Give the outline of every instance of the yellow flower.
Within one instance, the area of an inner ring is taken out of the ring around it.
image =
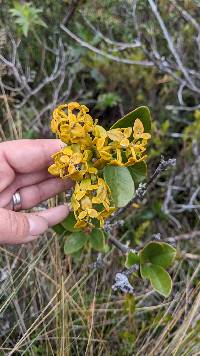
[[[61,174],[61,172],[62,168],[57,164],[56,163],[52,164],[48,169],[48,172],[53,175],[56,176],[62,175]]]
[[[92,117],[86,113],[90,110],[84,105],[81,105],[76,102],[72,102],[67,105],[61,105],[56,108],[53,113],[53,118],[51,122],[51,128],[54,133],[57,133],[58,136],[63,142],[68,143],[72,142],[73,143],[77,143],[80,138],[84,140],[83,145],[87,140],[87,144],[91,144],[92,138],[90,137],[86,137],[87,133],[93,131],[94,125]],[[73,110],[77,110],[79,111],[77,115],[73,114]]]
[[[128,147],[130,143],[128,139],[126,138],[125,138],[120,141],[120,145],[123,149],[124,148]]]
[[[81,109],[84,114],[88,112],[89,112],[89,108],[87,106],[83,105],[81,105]]]
[[[80,183],[76,183],[72,199],[72,206],[74,210],[77,221],[76,227],[79,226],[83,226],[83,224],[78,222],[83,220],[87,223],[84,227],[88,226],[92,226],[92,219],[97,219],[103,224],[104,215],[106,216],[112,213],[114,211],[110,207],[110,202],[111,198],[110,194],[110,190],[105,181],[101,178],[94,177],[97,182],[93,185],[91,179],[87,178],[88,179],[83,179]],[[104,209],[110,213],[104,213],[103,215]],[[98,209],[95,207],[98,206]]]
[[[133,135],[135,139],[139,139],[141,138],[147,140],[151,138],[151,135],[148,133],[144,133],[144,127],[140,119],[136,119],[134,123],[133,130]]]
[[[83,229],[87,227],[88,225],[86,221],[82,220],[78,220],[74,226],[74,228],[81,229]]]
[[[78,201],[80,200],[86,195],[87,191],[89,191],[96,190],[98,187],[98,185],[94,184],[91,183],[91,179],[87,178],[88,179],[83,179],[80,183],[76,183],[74,191],[74,194],[76,198]]]
[[[110,197],[110,191],[108,186],[102,178],[98,178],[98,179],[96,194],[97,195],[92,198],[92,203],[95,204],[103,204],[104,208],[108,210],[109,209]]]
[[[53,117],[51,121],[51,130],[67,145],[52,156],[53,163],[48,169],[51,174],[63,178],[69,177],[76,182],[71,200],[72,207],[77,221],[75,227],[79,229],[90,229],[94,227],[94,219],[102,227],[106,219],[115,211],[115,207],[111,206],[112,201],[110,189],[102,177],[101,171],[106,165],[125,166],[129,166],[146,159],[145,151],[149,139],[152,135],[144,132],[144,127],[140,119],[136,119],[133,127],[111,129],[107,131],[92,118],[89,114],[89,110],[85,105],[81,105],[75,101],[71,103],[59,105],[53,112]]]
[[[105,218],[106,220],[116,209],[115,207],[111,207],[107,210],[102,210],[104,211],[100,212],[97,218],[100,222],[100,227],[103,227],[105,222]]]
[[[110,161],[112,159],[112,155],[104,149],[103,151],[103,149],[99,151],[99,154],[101,158],[105,161]]]
[[[86,172],[92,174],[97,174],[98,170],[98,169],[86,163]]]
[[[114,159],[108,163],[108,165],[117,166],[124,166],[124,164],[120,162],[116,159]]]
[[[106,160],[109,160],[113,157],[106,151],[110,150],[110,147],[107,145],[108,141],[107,131],[101,126],[100,125],[96,125],[94,131],[95,137],[93,141],[93,142],[95,145],[98,153],[100,157]]]
[[[72,148],[67,146],[52,156],[55,162],[52,166],[49,167],[49,172],[54,175],[58,175],[62,178],[70,177],[74,179],[80,179],[82,178],[84,173],[85,173],[84,164],[84,158],[83,154],[79,151],[80,152],[73,152]]]
[[[87,196],[86,195],[81,201],[80,203],[82,211],[78,213],[77,220],[81,220],[86,219],[88,222],[89,218],[97,218],[98,214],[98,212],[93,208],[92,204],[92,200]]]
[[[124,136],[122,130],[119,128],[115,128],[117,129],[112,129],[107,132],[108,137],[113,141],[121,142],[123,140]]]
[[[128,146],[129,144],[129,140],[127,139],[131,136],[132,132],[132,128],[130,127],[126,128],[118,128],[109,130],[107,133],[108,136],[112,141],[120,143],[121,146],[124,147]]]
[[[76,217],[76,211],[80,208],[80,204],[76,198],[75,194],[73,194],[71,200],[71,204],[73,208],[75,215]]]
[[[129,138],[131,136],[132,132],[132,128],[130,127],[128,127],[124,129],[124,134],[126,138]]]
[[[107,131],[101,126],[99,125],[95,125],[94,131],[95,137],[100,138],[102,138],[106,139],[107,135]]]
[[[81,105],[77,102],[72,102],[67,105],[68,106],[68,110],[73,111],[75,109],[80,109],[81,107]]]
[[[54,133],[56,133],[58,128],[58,120],[53,118],[51,121],[51,125],[50,128],[51,126],[51,131]]]

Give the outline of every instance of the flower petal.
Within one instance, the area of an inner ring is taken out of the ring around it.
[[[57,164],[53,164],[48,168],[48,172],[53,175],[60,175],[60,168]]]
[[[87,211],[82,211],[78,216],[79,221],[80,220],[84,219],[87,215]]]
[[[88,209],[88,215],[92,218],[96,218],[98,216],[98,212],[94,209]]]

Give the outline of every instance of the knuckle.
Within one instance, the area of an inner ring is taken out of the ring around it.
[[[41,186],[42,185],[39,184],[35,185],[35,198],[37,202],[38,203],[42,201],[43,199],[44,201],[44,195],[42,191]]]
[[[10,230],[11,236],[22,237],[24,237],[28,232],[28,223],[26,218],[23,214],[19,213],[11,212],[13,211],[8,211],[8,222],[10,226]]]
[[[3,237],[6,238],[18,238],[25,237],[28,233],[29,229],[29,225],[27,220],[25,216],[21,213],[17,213],[9,210],[0,209],[0,217],[1,215],[0,222],[0,227],[3,231],[2,232]]]

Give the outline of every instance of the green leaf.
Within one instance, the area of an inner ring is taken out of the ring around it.
[[[44,22],[39,16],[40,15],[37,14],[42,13],[42,9],[38,9],[33,5],[29,3],[19,4],[21,3],[15,2],[14,4],[14,8],[10,9],[11,16],[14,17],[14,21],[17,25],[20,30],[24,35],[26,37],[27,37],[29,30],[33,30],[37,24],[38,27],[39,26],[47,27],[47,26]]]
[[[170,294],[172,289],[172,281],[170,276],[167,271],[166,271],[160,266],[152,264],[148,263],[150,264],[147,264],[141,265],[141,274],[143,278],[145,278],[149,279],[154,290],[158,291],[157,292],[167,298]]]
[[[128,168],[124,167],[114,166],[106,166],[104,169],[104,178],[109,187],[111,191],[112,198],[116,207],[122,207],[128,204],[130,200],[134,197],[135,191],[134,183]]]
[[[100,109],[101,110],[106,110],[104,109],[115,107],[121,100],[120,96],[118,94],[109,92],[110,93],[101,94],[98,96],[97,101],[96,108]]]
[[[85,244],[88,240],[88,234],[86,234],[82,232],[75,232],[67,236],[64,246],[64,250],[65,254],[73,254],[81,249]]]
[[[67,217],[66,219],[61,222],[62,226],[64,227],[66,231],[75,232],[79,231],[77,230],[79,229],[74,228],[74,226],[76,222],[76,220],[73,212],[71,212]]]
[[[142,264],[150,263],[161,266],[164,268],[168,268],[174,262],[176,255],[176,249],[170,245],[166,243],[156,242],[150,242],[144,247],[140,253],[140,257],[141,263]]]
[[[65,229],[61,224],[57,224],[52,227],[52,229],[59,235],[61,235],[65,233]]]
[[[89,235],[89,241],[93,249],[96,249],[94,250],[105,252],[106,247],[105,240],[105,236],[103,230],[98,228],[96,228],[92,230],[92,231]]]
[[[129,252],[128,252],[126,257],[125,266],[126,268],[130,268],[131,266],[135,264],[139,264],[140,260],[140,256],[136,253],[132,251],[131,251]]]
[[[147,166],[145,162],[143,161],[136,163],[133,165],[128,167],[130,173],[135,184],[135,185],[139,185],[139,183],[143,181],[146,178],[147,174]]]
[[[151,115],[148,107],[144,106],[142,106],[137,108],[120,119],[110,128],[120,128],[131,127],[133,126],[136,119],[138,118],[142,121],[144,128],[145,132],[148,133],[151,131]]]
[[[73,257],[73,261],[77,263],[81,261],[80,260],[82,255],[82,247],[81,249],[72,254],[71,255],[72,259]]]

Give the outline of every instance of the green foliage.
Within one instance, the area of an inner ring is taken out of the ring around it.
[[[65,254],[69,254],[67,255],[73,254],[78,251],[82,249],[88,240],[88,234],[83,233],[85,232],[79,231],[81,232],[75,232],[67,236],[65,242],[64,246],[64,250]]]
[[[150,280],[152,286],[157,292],[166,297],[168,297],[171,292],[172,287],[172,283],[171,278],[168,273],[165,269],[172,265],[175,259],[176,255],[176,249],[168,244],[167,243],[151,242],[144,247],[140,253],[140,271],[142,278],[146,278]]]
[[[78,230],[79,229],[74,228],[74,226],[76,222],[76,220],[73,212],[71,212],[67,217],[66,219],[61,222],[63,223],[61,223],[65,230],[70,232],[74,232]]]
[[[162,266],[163,268],[167,268],[171,266],[175,259],[176,255],[176,249],[170,245],[166,243],[162,242],[150,242],[143,248],[140,254],[141,262],[141,264],[145,264],[150,263]]]
[[[167,298],[170,295],[172,287],[172,281],[170,276],[165,269],[171,266],[175,260],[176,254],[176,249],[168,244],[159,242],[150,242],[141,250],[139,254],[133,251],[129,251],[126,256],[125,267],[128,268],[136,264],[140,264],[140,273],[142,278],[145,279],[145,278],[149,279],[152,286],[157,292]]]
[[[131,266],[135,264],[139,264],[140,262],[140,256],[135,252],[132,251],[128,252],[126,257],[125,266],[126,268],[130,268]]]
[[[189,141],[194,142],[192,141],[196,140],[200,141],[200,110],[196,110],[194,114],[194,119],[193,121],[190,125],[186,127],[184,131],[184,135],[183,137],[185,141]]]
[[[118,104],[119,104],[121,100],[118,94],[114,93],[107,93],[103,94],[100,94],[97,99],[97,101],[96,108],[101,110],[105,110],[105,109],[114,107]]]
[[[162,123],[157,121],[153,121],[152,124],[152,141],[151,139],[152,146],[150,152],[150,157],[153,158],[160,156],[162,153],[167,151],[172,143],[172,139],[169,137],[170,127],[171,122],[168,120],[164,120]]]
[[[89,235],[89,241],[91,245],[91,247],[95,250],[106,253],[109,247],[106,243],[106,238],[105,234],[102,229],[95,228],[97,229],[93,229],[91,233]]]
[[[140,184],[139,183],[145,180],[147,175],[147,167],[146,162],[142,161],[137,163],[136,163],[128,168],[134,182],[136,187]]]
[[[61,236],[65,236],[64,252],[69,255],[72,255],[75,261],[78,261],[80,257],[82,248],[88,243],[94,250],[99,251],[104,253],[108,252],[109,248],[106,242],[107,238],[106,234],[103,230],[99,228],[95,228],[89,233],[85,233],[74,228],[74,225],[76,221],[73,213],[70,213],[66,219],[60,224],[55,225],[53,228],[56,233]]]
[[[112,166],[106,166],[104,169],[104,178],[109,187],[110,188],[113,201],[116,207],[122,207],[128,204],[129,202],[134,196],[135,191],[134,182],[128,169],[128,168],[124,167]]]
[[[18,2],[14,2],[14,7],[10,9],[11,16],[14,18],[14,21],[17,26],[22,34],[26,37],[28,36],[28,32],[35,29],[35,27],[40,26],[47,27],[43,20],[40,18],[39,14],[42,13],[42,9],[38,9],[30,3],[24,3],[22,4]]]
[[[133,126],[135,121],[137,118],[141,120],[143,124],[145,133],[149,133],[151,130],[151,117],[150,113],[149,108],[145,106],[141,106],[130,112],[122,118],[117,121],[112,127],[113,128],[115,128],[131,127]]]
[[[134,232],[134,241],[138,246],[141,242],[141,240],[144,236],[150,225],[150,221],[148,220],[143,222],[142,222]]]
[[[59,235],[63,235],[65,232],[65,228],[61,225],[63,224],[58,224],[53,226],[53,230]]]
[[[80,256],[81,251],[86,244],[89,243],[92,248],[97,251],[103,252],[104,253],[108,252],[109,247],[106,243],[106,236],[103,230],[99,228],[95,228],[89,233],[85,233],[81,231],[74,232],[68,235],[65,240],[64,249],[65,254],[70,255],[74,257],[79,258]],[[80,253],[77,252],[80,251]]]
[[[172,289],[172,281],[170,276],[166,270],[162,267],[158,265],[149,263],[147,264],[141,265],[141,274],[143,278],[146,278],[150,280],[152,286],[157,292],[167,298],[170,294]]]

